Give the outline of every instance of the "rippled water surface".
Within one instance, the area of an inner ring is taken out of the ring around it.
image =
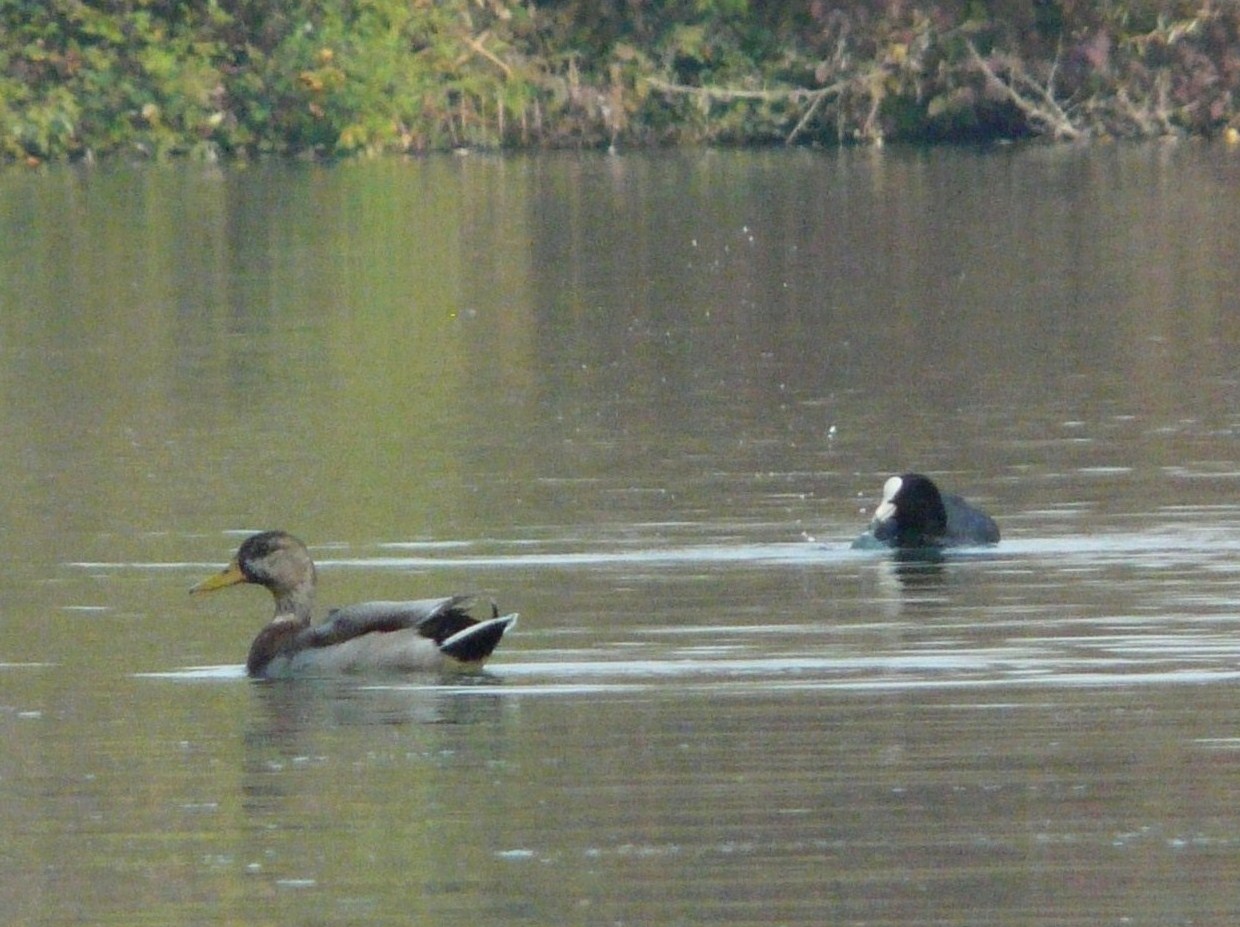
[[[0,174],[0,907],[13,924],[562,924],[961,925],[1232,924],[1240,913],[1240,228],[1240,155],[1220,147],[1178,147],[438,159],[339,166],[152,167]],[[221,566],[247,532],[275,526],[302,535],[318,562],[322,604],[475,591],[522,615],[482,677],[247,682],[240,662],[271,604],[259,588],[189,599],[188,586]],[[920,468],[995,514],[1003,543],[923,563],[851,549],[887,474]]]

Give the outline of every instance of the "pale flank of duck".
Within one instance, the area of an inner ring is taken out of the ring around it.
[[[425,636],[416,628],[368,633],[326,646],[301,649],[275,655],[266,661],[261,673],[265,678],[344,673],[407,673],[432,672],[451,673],[477,671],[503,635],[516,621],[516,616],[510,615],[486,620],[463,630],[440,644]]]
[[[449,673],[477,671],[517,620],[517,614],[500,616],[492,602],[489,616],[479,618],[471,614],[472,596],[459,596],[398,602],[378,601],[361,603],[332,610],[323,624],[310,623],[315,586],[315,567],[303,543],[285,532],[267,531],[248,538],[224,570],[193,587],[190,593],[201,593],[245,582],[265,586],[275,599],[275,616],[253,641],[246,664],[248,675],[264,678],[344,673]]]

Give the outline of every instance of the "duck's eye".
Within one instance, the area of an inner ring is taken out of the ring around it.
[[[249,582],[261,584],[265,578],[270,575],[265,563],[249,558],[240,560],[239,566],[243,574]]]

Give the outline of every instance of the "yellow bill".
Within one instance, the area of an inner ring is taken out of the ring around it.
[[[197,584],[190,589],[190,594],[203,593],[246,582],[246,579],[237,561],[233,559],[222,571],[207,578]]]

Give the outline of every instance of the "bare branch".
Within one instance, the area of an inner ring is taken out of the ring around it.
[[[512,67],[483,45],[483,39],[488,36],[485,32],[480,36],[476,37],[469,35],[463,35],[462,39],[475,53],[496,65],[504,74],[505,78],[510,79],[514,76]]]
[[[974,63],[987,79],[988,83],[1006,96],[1032,123],[1042,126],[1050,134],[1059,139],[1074,140],[1083,137],[1085,130],[1077,127],[1055,98],[1050,87],[1038,84],[1025,74],[1017,62],[1008,62],[1010,76],[1007,80],[999,76],[985,59],[977,51],[971,40],[965,40]]]
[[[785,138],[785,144],[792,144],[809,123],[815,113],[825,100],[844,91],[851,82],[842,80],[828,86],[815,89],[795,88],[784,90],[742,90],[714,87],[702,87],[670,83],[654,78],[646,77],[646,82],[654,89],[664,93],[696,97],[713,101],[730,102],[741,100],[755,100],[767,102],[783,102],[793,104],[808,102],[809,106]]]
[[[810,94],[811,104],[785,139],[785,144],[792,144],[811,119],[818,108],[829,96],[841,94],[848,85],[848,81],[839,81],[834,84],[815,90]]]
[[[738,90],[726,88],[702,87],[671,83],[647,76],[644,80],[653,88],[664,93],[696,97],[725,102],[744,100],[780,101],[795,102],[808,97],[811,92],[798,88],[787,90]]]

